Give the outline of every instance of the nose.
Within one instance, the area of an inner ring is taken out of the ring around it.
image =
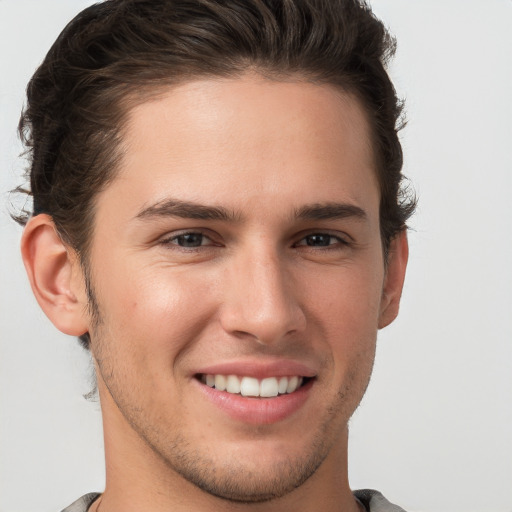
[[[285,264],[274,250],[260,250],[257,254],[253,253],[249,255],[237,258],[236,264],[232,261],[226,272],[224,283],[224,298],[221,310],[221,323],[225,331],[235,335],[253,338],[261,344],[269,345],[277,343],[289,335],[303,331],[306,325],[306,316],[298,298],[298,284]]]

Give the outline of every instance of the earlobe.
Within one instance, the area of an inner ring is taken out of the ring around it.
[[[75,336],[79,336],[87,332],[86,309],[86,297],[77,255],[63,243],[57,232],[51,217],[45,214],[41,214],[30,219],[26,226],[22,237],[21,246],[22,257],[34,295],[42,309],[55,326],[64,333]]]
[[[398,314],[400,302],[405,276],[408,258],[408,244],[406,231],[403,231],[392,240],[390,245],[386,270],[382,294],[378,328],[381,329],[392,323]]]

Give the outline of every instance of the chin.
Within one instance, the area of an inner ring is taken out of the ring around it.
[[[294,438],[295,442],[288,442],[257,439],[234,442],[227,445],[219,444],[208,450],[198,447],[197,443],[188,444],[181,439],[165,454],[160,455],[166,459],[166,465],[187,481],[212,496],[232,502],[245,503],[260,503],[284,497],[305,483],[320,467],[336,445],[342,445],[339,435],[333,435],[340,425],[330,425],[330,432],[323,431],[309,437],[305,432],[301,439]]]
[[[260,503],[280,498],[295,490],[314,474],[326,457],[318,451],[314,456],[305,461],[291,460],[271,463],[264,466],[258,467],[254,463],[244,464],[244,460],[225,466],[205,469],[204,466],[189,466],[180,468],[181,476],[205,492],[218,498],[232,502],[245,503]]]

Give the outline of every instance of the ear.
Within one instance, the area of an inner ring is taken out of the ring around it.
[[[24,230],[21,243],[21,250],[23,260],[33,292],[40,306],[51,321],[60,331],[73,336],[79,336],[87,332],[87,300],[80,266],[77,255],[63,243],[57,232],[51,217],[45,214],[40,214],[30,219]]]
[[[387,266],[384,278],[384,282],[382,294],[378,327],[381,329],[392,323],[398,314],[400,301],[404,282],[408,257],[408,244],[406,231],[404,230],[392,240],[389,249]]]

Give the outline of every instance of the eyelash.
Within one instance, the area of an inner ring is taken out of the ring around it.
[[[311,250],[338,250],[345,247],[351,245],[350,242],[343,238],[338,235],[326,232],[312,232],[302,237],[298,242],[294,244],[295,247],[299,246],[304,247]],[[335,243],[330,243],[326,245],[317,245],[317,246],[306,244],[308,243],[303,244],[300,242],[304,242],[308,239],[310,239],[314,237],[328,237],[331,241],[335,240]]]
[[[201,250],[201,248],[209,248],[219,246],[211,237],[201,231],[184,231],[161,240],[160,244],[164,246],[171,247],[189,252]],[[311,232],[301,237],[299,241],[293,244],[293,247],[303,247],[308,250],[321,250],[326,251],[339,250],[352,245],[352,243],[346,239],[328,232]],[[200,245],[188,247],[179,244],[177,241],[181,238],[187,237],[188,236],[197,236],[201,237],[201,241]],[[329,243],[325,245],[308,245],[307,240],[313,237],[328,237],[330,242],[335,241],[334,243]],[[209,240],[211,243],[202,244],[205,240]]]
[[[171,236],[161,240],[160,244],[166,246],[173,246],[181,250],[192,251],[196,251],[203,247],[211,247],[214,245],[218,245],[213,241],[211,237],[200,231],[185,231]],[[174,242],[181,238],[187,237],[188,236],[198,236],[202,237],[201,242],[202,242],[206,239],[211,241],[212,244],[201,244],[197,246],[186,247]]]

